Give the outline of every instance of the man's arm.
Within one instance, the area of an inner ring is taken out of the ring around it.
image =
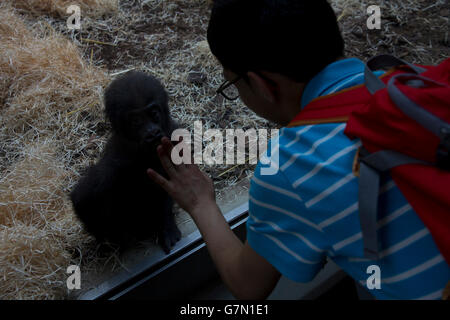
[[[235,297],[239,299],[264,299],[270,294],[280,278],[280,273],[269,263],[249,246],[247,242],[243,244],[230,228],[216,204],[213,185],[211,179],[201,172],[196,165],[173,165],[169,157],[172,147],[168,139],[164,137],[162,146],[158,147],[158,152],[162,163],[170,179],[168,180],[159,175],[154,171],[149,169],[148,173],[150,177],[164,188],[179,205],[191,215],[199,229],[206,243],[209,252],[224,282]]]
[[[280,278],[280,273],[269,263],[252,249],[246,240],[244,245],[230,228],[215,202],[204,207],[196,209],[192,215],[206,243],[210,254],[220,274],[222,279],[235,297],[239,299],[265,299],[270,294]]]

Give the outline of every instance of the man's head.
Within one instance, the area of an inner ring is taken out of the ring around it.
[[[259,95],[264,100],[291,99],[295,97],[281,97],[280,87],[292,82],[292,89],[301,90],[310,79],[325,67],[343,55],[344,43],[332,8],[326,0],[215,0],[208,29],[208,41],[212,52],[218,59],[224,68],[225,77],[230,80],[237,76],[242,76],[242,80],[236,83],[243,101],[256,112],[267,119],[284,124],[287,119],[276,119],[276,115],[267,114],[269,105],[261,107],[263,100],[259,101],[253,94]],[[283,101],[275,101],[278,106]],[[277,80],[284,80],[280,84]]]

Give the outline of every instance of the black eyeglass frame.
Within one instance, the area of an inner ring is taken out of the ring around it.
[[[236,83],[244,77],[240,76],[239,76],[234,79],[235,80],[230,81],[226,80],[220,85],[216,92],[217,94],[221,94],[224,98],[230,101],[234,101],[238,99],[239,98],[239,94],[238,93],[237,97],[233,98],[230,97],[225,94],[224,91],[225,90]]]

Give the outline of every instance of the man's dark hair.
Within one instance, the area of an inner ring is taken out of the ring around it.
[[[327,0],[215,0],[208,28],[207,36],[211,51],[224,67],[240,75],[244,75],[249,71],[263,71],[276,72],[286,76],[297,82],[307,82],[327,65],[343,55],[344,43],[336,19],[336,15]]]

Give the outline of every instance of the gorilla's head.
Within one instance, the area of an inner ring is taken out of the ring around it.
[[[104,94],[105,110],[106,116],[110,120],[114,133],[139,144],[152,145],[158,144],[163,136],[170,136],[172,127],[168,106],[168,96],[162,84],[155,78],[142,72],[132,71],[115,80],[109,85]]]

